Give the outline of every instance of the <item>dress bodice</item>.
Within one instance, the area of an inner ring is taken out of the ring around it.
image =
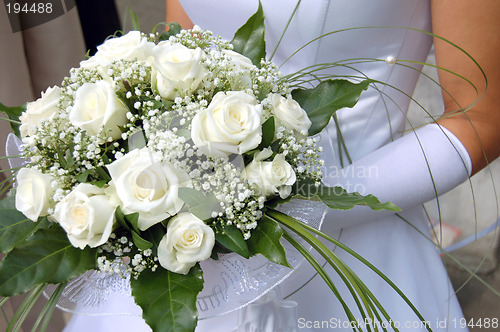
[[[287,74],[317,64],[337,62],[354,67],[337,66],[322,72],[333,75],[348,76],[365,76],[384,83],[368,89],[354,109],[345,109],[338,112],[338,122],[350,155],[355,160],[380,147],[400,135],[405,126],[406,111],[418,77],[420,67],[404,60],[424,61],[432,41],[430,35],[423,32],[431,30],[429,0],[407,0],[403,1],[385,0],[374,1],[358,0],[302,0],[295,13],[272,60]],[[230,41],[234,33],[257,9],[259,1],[195,0],[181,0],[182,5],[193,22],[203,28],[211,30]],[[272,53],[296,6],[297,1],[287,0],[262,1],[265,18],[267,55]],[[328,165],[338,165],[337,132],[331,122],[329,127],[321,135],[321,143],[326,151],[324,157]],[[289,56],[311,41],[325,34],[329,34],[308,45],[288,60]],[[401,65],[392,65],[385,62],[388,57],[396,57]],[[217,20],[212,17],[225,17]]]

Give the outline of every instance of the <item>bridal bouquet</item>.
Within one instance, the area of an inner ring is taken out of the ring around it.
[[[261,8],[228,42],[199,27],[184,31],[174,24],[163,34],[145,34],[135,31],[107,40],[95,55],[82,62],[60,85],[49,88],[39,99],[22,107],[2,109],[10,118],[19,141],[19,155],[10,157],[23,161],[13,171],[15,186],[0,204],[0,251],[7,253],[0,266],[0,294],[7,297],[28,292],[34,300],[47,284],[59,284],[37,323],[43,327],[68,281],[89,270],[130,275],[132,294],[143,311],[143,317],[154,331],[193,331],[197,322],[196,299],[203,286],[203,273],[199,263],[231,252],[246,258],[260,254],[275,263],[289,266],[281,241],[287,240],[321,272],[322,268],[297,238],[301,238],[323,254],[330,263],[342,266],[315,235],[327,236],[275,208],[293,199],[321,200],[330,208],[347,209],[361,203],[376,209],[398,209],[390,203],[382,204],[375,198],[324,186],[321,181],[322,163],[314,136],[325,127],[336,110],[354,105],[370,81],[324,80],[314,87],[293,89],[275,65],[265,59],[263,14]]]

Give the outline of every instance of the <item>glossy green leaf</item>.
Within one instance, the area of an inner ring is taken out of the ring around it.
[[[302,180],[294,185],[293,190],[294,195],[298,195],[306,198],[313,199],[318,198],[330,208],[334,209],[347,210],[351,209],[357,205],[362,205],[367,206],[374,210],[380,210],[401,211],[397,206],[390,202],[381,203],[378,198],[371,194],[364,196],[356,192],[350,193],[341,187],[329,187],[322,184],[316,185],[311,181]]]
[[[182,29],[181,25],[175,22],[171,22],[173,23],[169,23],[165,24],[165,27],[169,27],[167,31],[163,31],[160,35],[159,40],[160,41],[168,40],[170,37],[175,35],[179,33]],[[154,30],[156,30],[156,25],[155,28]]]
[[[10,122],[11,127],[14,133],[17,137],[21,137],[20,135],[19,128],[20,124],[19,122],[19,118],[21,115],[26,109],[26,105],[23,105],[15,107],[10,107],[3,105],[5,104],[0,103],[0,112],[1,112],[7,115],[10,120],[14,121],[15,122]]]
[[[201,269],[198,264],[193,267],[187,275],[177,274],[164,269],[160,267],[154,272],[146,270],[141,273],[137,280],[131,278],[132,293],[136,303],[143,309],[143,317],[148,325],[156,332],[185,332],[194,331],[197,323],[197,319],[198,315],[196,307],[197,296],[203,287],[203,277]]]
[[[236,32],[231,43],[233,46],[233,50],[249,58],[253,64],[260,68],[261,59],[265,59],[266,53],[264,15],[262,5],[259,0],[259,6],[257,12],[249,18],[247,22],[241,27]]]
[[[297,89],[292,91],[293,100],[294,98],[307,113],[312,125],[309,130],[309,135],[311,136],[319,133],[327,126],[331,118],[337,110],[346,107],[353,107],[359,99],[362,92],[367,89],[371,81],[366,80],[356,84],[346,80],[325,80],[312,89]]]
[[[139,224],[139,214],[140,213],[136,212],[135,213],[124,215],[125,219],[128,224],[132,226],[132,230],[133,230],[138,233],[140,233]]]
[[[50,223],[44,218],[40,218],[38,222],[34,222],[29,219],[20,212],[15,209],[15,190],[12,190],[5,198],[0,201],[0,252],[8,252],[14,247],[21,244],[39,228],[46,228]]]
[[[153,244],[149,241],[146,240],[137,233],[138,232],[132,231],[132,238],[134,243],[136,247],[142,250],[146,250],[152,248],[153,246]]]
[[[159,246],[159,244],[162,239],[166,233],[166,230],[162,223],[158,223],[141,232],[140,234],[142,238],[153,244],[152,248],[154,256],[155,255],[157,255],[157,249]]]
[[[115,220],[116,218],[118,224],[127,230],[134,231],[139,234],[140,232],[139,228],[138,227],[138,221],[139,213],[134,213],[126,215],[122,211],[120,206],[118,206],[115,211]]]
[[[261,151],[263,149],[268,147],[272,144],[275,137],[275,122],[274,117],[271,117],[265,121],[262,126],[262,140],[260,144],[257,149],[257,150]]]
[[[210,257],[215,260],[218,260],[219,258],[219,254],[225,254],[230,253],[232,252],[228,249],[224,247],[216,241],[212,250],[211,256]]]
[[[15,209],[15,189],[11,189],[4,198],[0,200],[0,209]]]
[[[285,250],[280,241],[283,235],[283,230],[277,222],[265,215],[259,220],[256,228],[252,232],[252,236],[246,241],[250,250],[251,255],[261,254],[269,260],[275,263],[285,266],[290,267],[290,265],[287,260]]]
[[[220,203],[212,194],[208,193],[203,193],[192,188],[182,187],[184,188],[179,188],[178,194],[181,199],[188,205],[190,212],[202,220],[207,220],[212,218],[211,214],[215,211],[217,212],[220,211]]]
[[[115,211],[115,218],[118,224],[122,227],[128,230],[130,230],[132,229],[130,225],[128,225],[125,219],[125,217],[122,211],[121,210],[120,206],[118,206]]]
[[[243,235],[239,229],[233,225],[230,225],[223,228],[220,226],[217,227],[217,232],[215,233],[216,239],[221,245],[230,250],[237,253],[243,257],[248,258],[250,257],[249,249]]]
[[[0,295],[5,296],[10,296],[24,293],[36,285],[44,283],[49,283],[56,284],[65,282],[87,271],[96,267],[96,250],[87,247],[83,250],[73,247],[67,238],[65,231],[55,223],[51,228],[44,230],[39,230],[24,244],[15,248],[6,255],[0,265]]]
[[[78,182],[86,183],[88,180],[89,175],[90,175],[95,171],[92,169],[88,169],[83,172],[76,175],[75,178]]]
[[[34,222],[26,217],[20,212],[15,209],[0,209],[0,252],[7,252],[16,246],[21,244],[31,235],[36,231],[40,224]]]

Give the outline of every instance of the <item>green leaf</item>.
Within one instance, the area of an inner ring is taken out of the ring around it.
[[[351,209],[357,205],[362,205],[367,206],[376,211],[380,210],[401,211],[397,206],[390,202],[382,203],[372,194],[364,196],[356,192],[352,193],[347,192],[344,188],[338,186],[334,187],[329,187],[322,184],[316,186],[313,181],[302,180],[302,181],[296,183],[292,190],[295,195],[299,195],[305,198],[313,199],[318,198],[330,208],[334,209],[347,210]]]
[[[0,252],[6,253],[16,246],[21,244],[38,229],[39,225],[26,217],[20,212],[15,209],[0,209]]]
[[[111,177],[108,172],[106,168],[102,167],[98,167],[95,169],[99,177],[103,180],[107,181],[111,181]]]
[[[251,59],[253,64],[260,68],[261,59],[264,59],[266,55],[264,15],[262,5],[259,0],[259,6],[257,12],[249,18],[247,22],[241,27],[236,32],[231,43],[233,46],[233,50]]]
[[[118,206],[115,211],[115,217],[119,225],[121,226],[127,230],[134,232],[134,231],[138,234],[140,234],[140,230],[138,226],[138,222],[139,214],[138,212],[126,215],[122,211],[120,206]]]
[[[137,232],[133,231],[132,230],[132,235],[133,241],[137,248],[144,250],[149,249],[153,247],[153,244],[150,242],[141,237]]]
[[[15,209],[15,188],[13,189],[11,189],[4,198],[0,200],[0,209]]]
[[[275,124],[274,117],[271,117],[265,121],[262,126],[262,140],[257,150],[261,151],[263,149],[268,147],[273,143],[275,135]]]
[[[115,218],[118,224],[127,230],[131,230],[132,228],[126,221],[125,217],[122,211],[121,210],[120,206],[118,206],[115,211]]]
[[[236,226],[232,225],[223,226],[217,225],[217,232],[215,232],[215,236],[218,243],[219,243],[226,248],[236,253],[245,258],[250,258],[250,253],[247,244],[240,230]]]
[[[85,183],[87,182],[89,175],[90,175],[95,171],[92,169],[88,169],[83,172],[78,174],[77,174],[75,178],[78,182]]]
[[[134,213],[125,215],[124,217],[128,224],[132,226],[132,230],[133,230],[138,233],[140,233],[140,230],[138,225],[139,219],[139,213],[137,212]]]
[[[134,133],[128,137],[127,141],[128,145],[128,150],[131,151],[135,149],[140,149],[146,147],[147,143],[147,140],[145,132],[143,130],[139,130]]]
[[[137,13],[135,13],[129,6],[128,8],[129,14],[131,21],[132,26],[132,30],[135,30],[140,31],[140,26],[138,17]]]
[[[162,223],[158,223],[145,230],[140,233],[142,238],[153,244],[152,250],[154,255],[157,255],[157,249],[159,246],[159,244],[162,239],[166,233],[166,230]]]
[[[231,253],[231,251],[220,244],[216,241],[212,250],[211,256],[210,257],[215,260],[218,260],[219,258],[218,254],[220,253],[223,254]]]
[[[216,212],[220,212],[220,203],[212,194],[208,193],[203,193],[196,190],[192,188],[183,187],[179,188],[178,195],[188,206],[190,212],[202,220],[207,220],[212,218],[211,214],[215,211]]]
[[[367,89],[371,81],[365,80],[357,84],[346,80],[325,80],[314,88],[308,89],[297,89],[292,91],[292,96],[301,106],[306,112],[313,125],[309,128],[309,135],[311,136],[319,133],[327,126],[331,118],[337,110],[346,107],[353,107],[357,102],[362,92]]]
[[[160,41],[168,40],[171,36],[175,36],[177,34],[182,30],[181,25],[175,22],[171,23],[165,24],[166,27],[169,27],[168,31],[166,31],[162,32],[159,38],[159,42]]]
[[[21,137],[19,129],[20,123],[19,117],[20,117],[22,113],[26,110],[26,105],[23,105],[15,107],[10,107],[3,105],[5,104],[0,103],[0,112],[5,113],[8,117],[11,120],[15,122],[10,122],[11,127],[15,135],[20,138]]]
[[[193,267],[187,275],[177,274],[161,268],[157,269],[154,273],[149,270],[142,271],[137,280],[131,278],[132,295],[134,296],[136,303],[143,309],[143,317],[148,325],[156,332],[183,332],[194,331],[197,324],[197,319],[198,315],[196,307],[197,296],[203,287],[203,280],[202,271],[198,264]]]
[[[246,241],[250,250],[251,255],[261,254],[269,260],[273,262],[287,267],[291,267],[287,260],[285,250],[280,241],[280,240],[283,235],[283,230],[277,222],[265,215],[258,222],[257,227],[252,232],[252,236]]]
[[[21,244],[38,229],[45,228],[50,224],[45,217],[38,220],[38,222],[33,222],[15,208],[15,190],[11,190],[7,196],[0,201],[0,252],[7,252],[16,246]]]
[[[87,247],[83,250],[73,247],[67,238],[66,232],[59,226],[55,223],[51,228],[37,231],[26,243],[21,246],[15,248],[5,256],[0,265],[0,295],[5,296],[10,296],[24,293],[36,285],[46,283],[56,284],[65,282],[87,271],[96,267],[96,250]]]

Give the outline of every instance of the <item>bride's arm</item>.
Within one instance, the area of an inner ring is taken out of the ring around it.
[[[449,117],[438,122],[454,133],[464,145],[469,153],[473,166],[473,173],[477,172],[500,155],[500,109],[499,105],[500,95],[500,2],[492,0],[479,1],[471,0],[433,0],[432,5],[432,21],[434,33],[455,43],[471,55],[484,70],[488,82],[486,92],[482,99],[463,115]],[[440,39],[436,38],[435,43],[436,60],[439,65],[461,75],[472,82],[478,88],[478,94],[467,82],[460,78],[444,71],[440,71],[439,76],[441,85],[455,100],[445,93],[443,95],[445,106],[445,114],[450,114],[458,109],[474,103],[485,91],[485,81],[483,75],[476,65],[462,52]]]
[[[500,1],[449,0],[432,0],[433,33],[460,46],[463,50],[458,49],[442,39],[435,38],[435,48],[437,64],[451,72],[461,75],[464,79],[443,70],[440,71],[440,83],[444,91],[445,115],[435,124],[428,125],[389,144],[350,165],[343,175],[332,181],[345,187],[349,185],[364,189],[365,193],[372,193],[383,201],[388,200],[404,209],[420,204],[444,193],[468,178],[465,169],[471,174],[476,173],[500,155],[500,62],[498,58],[500,51]],[[336,227],[363,222],[387,215],[387,211],[375,212],[363,207],[357,207],[349,211],[332,211],[331,219],[335,220]],[[367,169],[369,167],[377,169],[377,176],[360,178],[350,176],[360,169]],[[462,51],[469,53],[484,71],[488,81],[487,90],[483,74],[476,64]],[[470,104],[475,104],[465,112],[453,113],[462,107],[467,108]],[[466,80],[473,83],[478,91],[473,88]],[[475,105],[479,97],[483,97]],[[443,130],[440,125],[450,131]]]
[[[166,0],[166,18],[167,22],[176,22],[180,24],[184,29],[188,29],[194,27],[192,22],[182,7],[178,0]]]

